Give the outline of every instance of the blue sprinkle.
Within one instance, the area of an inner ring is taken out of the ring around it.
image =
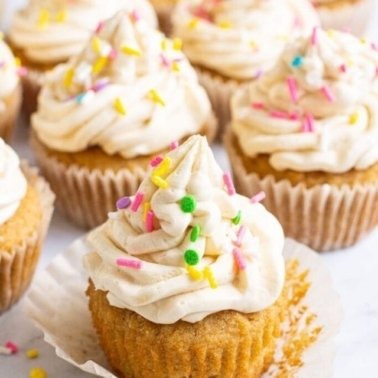
[[[299,56],[295,56],[291,63],[292,67],[298,67],[302,65],[303,63],[303,57],[298,55]]]

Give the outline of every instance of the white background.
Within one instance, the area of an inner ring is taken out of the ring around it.
[[[344,312],[344,316],[339,335],[336,340],[338,348],[335,364],[334,378],[378,378],[378,229],[375,229],[372,233],[352,248],[322,254],[322,259],[328,267],[333,278],[334,286],[340,296]],[[54,349],[44,342],[42,332],[35,328],[22,312],[23,300],[12,309],[0,317],[0,345],[4,345],[6,341],[13,340],[21,349],[20,354],[9,356],[0,356],[0,378],[8,378],[29,377],[29,371],[32,367],[39,366],[46,370],[49,378],[82,378],[91,376],[65,362],[55,355]],[[72,225],[62,217],[59,213],[55,212],[38,269],[42,269],[73,240],[82,235],[84,231]],[[32,161],[32,156],[27,142],[28,136],[28,128],[20,123],[18,127],[14,145],[20,155]],[[373,41],[378,42],[378,5],[376,7],[366,34]],[[222,168],[227,169],[228,163],[221,146],[214,147],[215,154]],[[35,360],[28,360],[25,355],[25,351],[30,348],[35,348],[39,350],[41,356]],[[10,0],[8,4],[7,13],[3,20],[8,20],[12,9],[22,4],[23,0]]]

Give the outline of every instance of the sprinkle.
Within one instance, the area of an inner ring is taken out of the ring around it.
[[[166,57],[165,55],[161,53],[160,56],[160,60],[161,58],[162,64],[166,67],[170,67],[170,62]]]
[[[140,57],[142,54],[140,50],[136,48],[126,44],[124,44],[123,46],[122,44],[121,51],[124,53],[131,56]]]
[[[226,21],[222,21],[218,23],[218,26],[223,29],[230,29],[232,27],[232,23],[228,21],[224,20]]]
[[[169,185],[168,182],[157,175],[153,174],[151,177],[151,181],[157,186],[162,189],[164,189],[168,188]]]
[[[256,80],[257,80],[262,76],[263,72],[261,69],[257,70],[254,78]]]
[[[27,358],[32,359],[34,359],[38,357],[39,355],[39,351],[36,349],[31,349],[27,350],[26,354]]]
[[[47,373],[42,368],[36,367],[37,368],[32,368],[29,373],[29,378],[47,378]]]
[[[173,62],[172,63],[172,70],[175,72],[180,72],[180,67],[179,62],[175,61]]]
[[[359,118],[359,116],[357,112],[356,113],[352,113],[349,118],[349,123],[353,125],[357,123]]]
[[[103,24],[103,21],[100,21],[100,23],[99,21],[95,30],[96,35],[97,34],[102,30],[104,22]]]
[[[375,43],[371,43],[371,47],[373,50],[378,51],[378,47]]]
[[[116,110],[119,114],[123,115],[123,116],[127,114],[127,111],[125,105],[123,101],[120,97],[117,97],[114,102],[114,106]]]
[[[7,347],[0,346],[0,354],[9,355],[13,354],[12,353],[12,350],[9,348],[5,348]]]
[[[16,74],[20,77],[23,77],[27,75],[28,71],[26,67],[20,67],[16,70]]]
[[[75,73],[74,69],[73,68],[69,68],[66,72],[63,79],[63,83],[65,87],[69,87],[71,84],[73,80]]]
[[[3,40],[4,38],[4,34],[1,30],[0,32],[0,40]]]
[[[154,229],[153,221],[154,219],[154,214],[152,210],[150,210],[147,212],[146,219],[146,226],[147,232],[152,232]]]
[[[289,119],[290,119],[290,115],[287,113],[277,110],[273,110],[269,112],[269,115],[274,118]]]
[[[366,44],[368,42],[367,38],[363,37],[365,38],[361,38],[360,41],[362,44]]]
[[[92,73],[95,74],[99,73],[104,67],[107,63],[108,62],[108,58],[106,57],[99,57],[94,64],[92,68]]]
[[[123,197],[119,199],[118,199],[116,203],[116,204],[117,209],[121,209],[119,210],[125,209],[129,207],[131,203],[131,201],[130,197]]]
[[[181,210],[185,213],[192,213],[195,211],[197,204],[197,203],[194,197],[190,195],[187,195],[182,198],[180,202],[180,206]]]
[[[240,209],[236,216],[232,219],[232,223],[235,225],[238,225],[240,223],[241,219],[241,212]]]
[[[335,30],[334,29],[331,29],[327,30],[328,37],[332,38],[334,36],[335,32]]]
[[[239,229],[237,233],[237,238],[235,242],[233,243],[237,246],[240,246],[245,235],[246,231],[246,226],[242,225]]]
[[[168,43],[169,39],[168,38],[164,38],[161,42],[161,48],[162,50],[166,50]]]
[[[177,51],[180,51],[182,48],[182,40],[179,38],[174,38],[173,41],[173,49]]]
[[[201,229],[199,225],[195,225],[192,230],[190,234],[190,241],[194,243],[195,242],[196,242],[200,234]]]
[[[218,286],[218,284],[210,267],[208,266],[207,265],[204,269],[203,273],[205,278],[209,281],[210,286],[212,289],[216,289]]]
[[[5,61],[0,61],[0,68],[3,68],[5,65]]]
[[[37,26],[40,28],[44,28],[47,26],[49,19],[50,15],[48,11],[44,9],[40,11],[39,16],[37,22]]]
[[[150,202],[146,202],[144,205],[143,217],[143,221],[146,222],[147,216],[148,211],[151,209],[151,206]]]
[[[163,157],[162,155],[158,155],[158,156],[151,160],[150,162],[150,166],[155,167],[156,167],[163,161]]]
[[[180,144],[176,141],[172,141],[170,145],[170,150],[172,150],[176,149],[179,145]]]
[[[89,91],[81,93],[80,94],[76,96],[76,102],[81,105],[83,105],[87,104],[93,99],[95,95],[94,91],[90,90]]]
[[[290,120],[298,120],[300,117],[299,113],[292,113],[288,115]]]
[[[230,172],[225,172],[223,175],[223,180],[225,185],[227,189],[227,191],[229,195],[233,195],[236,193],[235,189],[231,176]]]
[[[66,20],[67,16],[67,12],[64,8],[63,10],[59,11],[56,17],[56,21],[59,22],[64,22]]]
[[[291,98],[294,103],[297,103],[298,101],[298,95],[296,86],[295,81],[293,77],[288,77],[287,79],[287,83],[289,90]]]
[[[198,254],[195,250],[189,249],[185,251],[184,255],[184,259],[187,265],[192,266],[199,264],[200,258]]]
[[[347,70],[347,65],[344,63],[340,65],[340,68],[341,72],[345,73]]]
[[[260,109],[264,109],[264,104],[260,102],[255,102],[251,104],[251,107],[255,109],[262,110]]]
[[[97,92],[103,89],[107,86],[109,85],[109,79],[105,78],[100,80],[91,88],[91,89],[96,92]]]
[[[198,26],[199,20],[198,18],[194,18],[188,22],[187,27],[190,29],[194,29]]]
[[[321,90],[323,94],[329,102],[333,103],[334,102],[336,101],[335,96],[331,90],[328,86],[323,86],[321,89]]]
[[[91,41],[91,44],[93,49],[96,53],[100,54],[101,50],[101,42],[100,38],[99,38],[95,36],[94,36]]]
[[[312,114],[310,113],[306,113],[304,120],[302,124],[302,132],[313,132],[314,130],[314,119]]]
[[[195,280],[202,280],[203,278],[203,273],[197,269],[192,266],[188,265],[187,264],[186,268],[188,272],[190,277]]]
[[[247,266],[247,265],[241,252],[239,249],[240,248],[234,248],[233,251],[233,255],[236,262],[240,270],[245,270]]]
[[[144,194],[140,192],[137,192],[135,196],[134,201],[131,206],[131,210],[134,212],[138,211],[139,207],[143,200],[144,196]]]
[[[133,22],[138,22],[141,18],[140,12],[136,9],[135,9],[130,13],[130,17]]]
[[[163,176],[165,175],[170,165],[171,161],[171,159],[167,156],[165,156],[159,166],[155,169],[153,173],[154,175]]]
[[[153,102],[154,101],[156,103],[161,104],[159,105],[165,106],[166,104],[164,100],[162,98],[157,92],[155,89],[151,89],[149,92],[149,95]]]
[[[311,44],[314,46],[318,44],[318,28],[319,27],[315,26],[312,31],[311,40]]]
[[[291,63],[292,67],[296,67],[294,68],[300,67],[303,63],[303,57],[299,55],[295,56]]]
[[[19,350],[18,346],[14,343],[10,341],[8,341],[7,343],[6,341],[5,347],[11,350],[13,355],[14,354],[17,353]]]
[[[116,50],[114,48],[110,50],[108,57],[110,60],[114,60],[116,59],[118,54]]]
[[[14,63],[16,67],[21,67],[22,63],[21,65],[21,59],[19,57],[15,57],[14,59]]]
[[[265,192],[263,191],[258,192],[256,195],[255,195],[251,197],[250,202],[253,204],[257,203],[261,201],[266,198]]]
[[[116,258],[116,264],[119,266],[127,267],[135,269],[141,269],[142,265],[142,263],[140,260],[126,259],[122,258],[118,258],[117,260]]]

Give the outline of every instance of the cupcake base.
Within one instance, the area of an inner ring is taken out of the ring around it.
[[[235,187],[240,194],[251,197],[261,191],[266,192],[265,207],[277,217],[283,227],[285,235],[305,244],[318,251],[325,251],[343,248],[353,245],[375,227],[378,223],[378,174],[378,163],[365,171],[356,171],[338,175],[331,175],[326,173],[318,172],[308,175],[304,173],[284,172],[264,171],[267,165],[258,158],[250,159],[244,156],[233,133],[230,129],[224,137],[225,146],[232,167]]]
[[[5,98],[0,101],[4,103],[4,110],[0,114],[0,137],[4,139],[8,144],[10,141],[16,124],[22,97],[22,92],[21,87],[19,84],[12,93]]]

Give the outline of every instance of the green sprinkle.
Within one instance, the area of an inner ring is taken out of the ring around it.
[[[239,211],[237,215],[232,219],[232,223],[235,225],[238,225],[240,223],[241,219],[241,211]]]
[[[200,234],[200,226],[196,225],[197,226],[194,226],[191,232],[190,236],[190,240],[191,242],[195,242],[198,238]]]
[[[298,55],[299,56],[295,56],[291,63],[292,67],[298,67],[302,65],[303,63],[303,57]]]
[[[186,251],[184,255],[185,263],[186,261],[187,265],[192,266],[197,265],[200,259],[198,253],[195,251],[190,249]]]
[[[191,213],[195,211],[197,205],[196,201],[193,196],[187,195],[182,198],[180,202],[180,206],[181,210],[185,213]]]

